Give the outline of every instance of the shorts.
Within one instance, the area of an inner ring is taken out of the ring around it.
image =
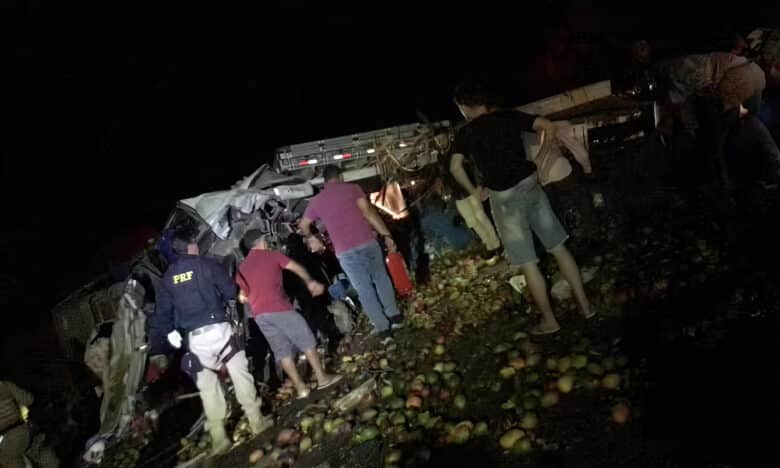
[[[511,188],[503,191],[490,191],[490,198],[491,208],[498,233],[504,246],[505,254],[511,265],[521,265],[538,261],[533,244],[533,232],[538,236],[545,248],[549,251],[563,244],[569,236],[555,214],[544,191],[538,182],[537,175],[534,173]]]
[[[305,352],[316,348],[316,341],[313,334],[304,318],[298,312],[292,311],[285,312],[275,312],[258,314],[254,319],[268,342],[277,363],[285,358],[293,358],[295,349]]]

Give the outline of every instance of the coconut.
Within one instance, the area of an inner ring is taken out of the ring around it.
[[[447,441],[451,443],[457,444],[461,444],[465,443],[469,440],[473,428],[473,424],[467,420],[456,425],[449,433],[447,437]]]
[[[620,384],[621,378],[619,374],[611,373],[604,376],[601,383],[603,387],[609,390],[614,390],[618,388]]]
[[[299,444],[299,448],[300,452],[305,452],[309,450],[312,446],[313,442],[311,438],[307,436],[302,438]]]
[[[530,384],[538,382],[540,380],[540,376],[539,374],[535,372],[530,372],[532,373],[528,373],[525,377],[525,382]]]
[[[559,372],[563,373],[567,371],[571,367],[572,363],[572,361],[571,357],[567,356],[563,357],[558,360],[558,368]]]
[[[512,367],[504,367],[506,368],[502,368],[499,372],[502,378],[507,379],[508,379],[515,375],[516,371],[516,369]]]
[[[525,432],[519,429],[511,429],[502,435],[499,441],[500,444],[503,449],[508,450],[512,449],[516,442],[521,439],[525,437]]]
[[[441,362],[437,362],[434,366],[433,369],[435,372],[442,373],[444,372],[445,364]]]
[[[365,422],[369,421],[373,419],[377,416],[378,412],[376,409],[371,408],[366,410],[361,413],[360,418],[361,421]]]
[[[611,410],[612,421],[618,424],[623,424],[627,422],[630,418],[630,409],[628,405],[622,402],[613,406]]]
[[[402,455],[401,450],[395,449],[389,451],[385,457],[384,461],[386,466],[389,465],[394,465],[399,463],[401,459]]]
[[[324,413],[315,413],[313,417],[314,421],[318,423],[321,423],[323,420],[324,422],[325,415]]]
[[[574,378],[568,375],[564,375],[557,380],[557,386],[560,392],[565,394],[571,392],[574,386]]]
[[[258,450],[253,450],[249,455],[249,465],[253,465],[258,462],[265,456],[265,452],[260,449],[256,449]]]
[[[553,371],[558,369],[558,362],[557,358],[551,357],[546,359],[545,367],[549,370]]]
[[[522,405],[525,410],[531,410],[537,408],[539,405],[539,399],[531,395],[528,396],[526,396],[523,400],[523,405]]]
[[[587,366],[588,360],[587,356],[579,354],[578,355],[574,355],[572,359],[572,367],[576,369],[581,369]]]
[[[459,394],[457,395],[456,395],[453,401],[453,405],[457,408],[461,410],[463,410],[466,406],[466,399],[464,395],[460,394]]]
[[[504,410],[509,410],[514,409],[516,408],[516,404],[513,398],[504,402],[500,407]]]
[[[460,385],[461,381],[460,377],[457,375],[452,375],[451,377],[447,379],[446,384],[448,388],[453,389],[457,388]]]
[[[415,379],[409,387],[412,392],[416,392],[418,393],[422,392],[425,387],[424,381]]]
[[[520,424],[523,429],[530,430],[536,428],[538,424],[538,417],[533,413],[528,412],[524,415],[522,419]]]
[[[594,375],[599,376],[604,374],[604,369],[601,365],[594,363],[589,363],[587,366],[588,373],[589,372]]]
[[[440,356],[445,354],[446,353],[446,349],[443,345],[439,344],[437,344],[434,348],[434,354]]]
[[[518,332],[516,332],[513,337],[513,340],[516,341],[523,339],[527,339],[528,338],[528,334],[526,332],[520,331]]]
[[[407,399],[405,404],[406,408],[414,408],[418,409],[422,407],[422,399],[420,396],[414,395],[410,395]]]
[[[390,399],[389,407],[392,409],[400,409],[404,407],[405,403],[405,401],[401,398],[397,397]]]
[[[541,355],[537,354],[530,354],[529,356],[528,354],[526,361],[526,365],[529,367],[533,367],[538,365],[541,361]]]
[[[394,413],[390,420],[393,425],[402,425],[406,423],[406,417],[401,413]]]
[[[449,373],[453,372],[457,368],[457,364],[454,362],[449,361],[451,362],[448,362],[444,363],[444,371],[445,373]]]
[[[559,402],[559,394],[556,392],[546,392],[541,399],[541,406],[545,408],[551,407],[555,405]]]
[[[359,443],[363,443],[375,439],[379,435],[380,431],[376,426],[366,426],[356,433],[354,440]]]
[[[314,418],[312,417],[306,417],[302,418],[300,423],[301,427],[301,429],[304,433],[308,433],[310,428],[311,428],[314,423]]]
[[[426,382],[431,385],[435,385],[439,383],[440,379],[439,375],[435,372],[431,372],[426,375]]]
[[[380,368],[385,369],[389,368],[389,362],[387,358],[382,358],[381,360],[380,358],[379,364]]]
[[[502,343],[494,347],[493,352],[496,354],[500,354],[505,352],[509,350],[511,348],[506,344]]]
[[[526,361],[521,357],[517,357],[512,359],[509,361],[510,368],[511,367],[517,370],[522,369],[526,366]]]
[[[474,427],[473,431],[473,435],[478,437],[486,435],[488,432],[488,428],[487,423],[483,422],[478,422]]]
[[[394,390],[392,386],[391,385],[387,385],[381,388],[381,395],[383,399],[387,399],[393,396],[394,392]]]
[[[526,454],[530,452],[532,448],[531,441],[527,438],[522,438],[516,442],[512,448],[512,452],[520,454]]]

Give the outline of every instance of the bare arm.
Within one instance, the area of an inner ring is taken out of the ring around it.
[[[297,275],[302,280],[307,283],[313,280],[307,271],[302,265],[292,260],[284,268],[290,271]]]
[[[298,225],[303,235],[307,237],[311,235],[311,230],[312,220],[305,217],[300,220],[300,221]]]
[[[468,193],[478,195],[479,197],[479,191],[469,178],[463,166],[464,155],[457,153],[452,155],[450,163],[450,171],[455,179]]]
[[[372,227],[377,232],[384,238],[386,247],[391,251],[395,251],[396,247],[395,243],[392,238],[390,232],[382,218],[371,204],[366,197],[361,197],[357,199],[357,204],[362,214]]]
[[[320,283],[314,280],[303,266],[292,260],[284,267],[298,276],[306,285],[313,297],[314,296],[320,296],[324,291],[324,286]]]
[[[547,154],[551,147],[555,139],[555,135],[557,128],[555,124],[549,120],[543,117],[537,117],[533,123],[533,129],[539,134],[541,145],[538,153],[534,159],[536,162],[541,157]]]

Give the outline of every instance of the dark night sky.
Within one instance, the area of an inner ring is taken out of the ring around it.
[[[721,7],[714,2],[682,8],[644,2],[553,1],[456,4],[452,2],[310,2],[127,2],[100,1],[47,3],[40,0],[11,1],[0,4],[4,101],[3,175],[4,211],[2,308],[6,314],[21,307],[46,310],[55,296],[85,279],[97,248],[140,224],[159,228],[176,199],[226,187],[270,158],[275,146],[414,121],[417,107],[435,119],[456,118],[448,92],[461,76],[487,77],[521,101],[541,97],[527,81],[528,67],[543,50],[547,31],[563,23],[571,25],[576,38],[590,38],[593,42],[627,45],[620,40],[646,37],[676,41],[696,41],[735,28],[759,24],[769,11],[749,8],[744,1]],[[595,65],[582,78],[607,73]],[[604,65],[618,48],[601,54]]]

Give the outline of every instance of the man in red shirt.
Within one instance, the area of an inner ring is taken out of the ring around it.
[[[240,266],[236,281],[240,285],[239,301],[250,306],[254,319],[270,345],[275,357],[297,390],[299,399],[309,396],[310,389],[302,380],[294,362],[294,349],[302,350],[315,373],[319,388],[325,388],[339,381],[342,376],[325,374],[316,349],[316,341],[308,325],[301,315],[295,310],[282,288],[282,275],[283,269],[293,272],[305,283],[312,296],[319,296],[325,291],[324,285],[315,281],[301,265],[280,253],[269,250],[269,244],[265,234],[258,230],[253,230],[246,233],[243,240],[246,247],[252,250]]]

